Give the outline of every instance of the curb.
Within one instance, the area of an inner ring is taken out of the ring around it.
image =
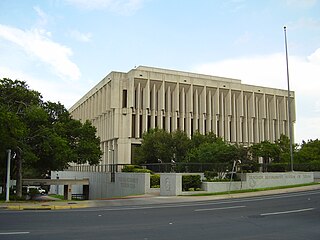
[[[3,209],[10,210],[18,211],[27,210],[63,210],[72,209],[87,208],[88,206],[89,205],[80,204],[78,205],[60,205],[42,206],[24,206],[18,205],[3,207]]]

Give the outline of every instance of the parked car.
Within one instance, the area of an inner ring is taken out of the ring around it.
[[[23,186],[23,192],[28,193],[26,194],[34,193],[32,194],[37,193],[44,195],[42,194],[46,194],[46,190],[43,189],[39,186]]]

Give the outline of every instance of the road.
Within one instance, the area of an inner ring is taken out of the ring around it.
[[[138,239],[146,240],[157,239],[255,239],[263,240],[268,239],[288,239],[293,240],[297,239],[320,240],[320,190],[247,198],[170,204],[156,204],[140,206],[124,206],[56,211],[0,211],[0,239],[44,239],[48,240],[53,239]]]

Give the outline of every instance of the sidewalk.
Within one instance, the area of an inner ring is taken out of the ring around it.
[[[48,201],[18,202],[0,203],[0,209],[15,210],[52,210],[75,209],[102,207],[125,206],[138,206],[156,204],[167,204],[182,203],[204,201],[215,200],[230,199],[250,197],[272,195],[277,194],[297,192],[305,191],[310,190],[320,190],[320,184],[316,185],[299,187],[283,189],[244,193],[230,194],[207,196],[158,196],[151,194],[142,195],[136,196],[131,196],[119,198],[100,200],[72,201]]]

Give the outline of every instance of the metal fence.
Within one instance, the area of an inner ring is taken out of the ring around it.
[[[183,173],[191,173],[189,172],[197,173],[209,171],[216,172],[228,172],[232,171],[232,163],[219,163],[221,164],[213,163],[153,163],[151,164],[140,164],[139,166],[143,168],[148,169],[156,173],[172,172]],[[237,165],[238,171],[245,172],[286,172],[291,171],[290,163],[278,163],[260,164],[252,162]],[[71,171],[90,172],[121,172],[123,168],[130,164],[108,164],[104,165],[96,165],[92,166],[88,165],[84,165],[70,166],[67,170]],[[302,164],[294,164],[294,171],[320,171],[320,163],[315,164],[306,163]]]

